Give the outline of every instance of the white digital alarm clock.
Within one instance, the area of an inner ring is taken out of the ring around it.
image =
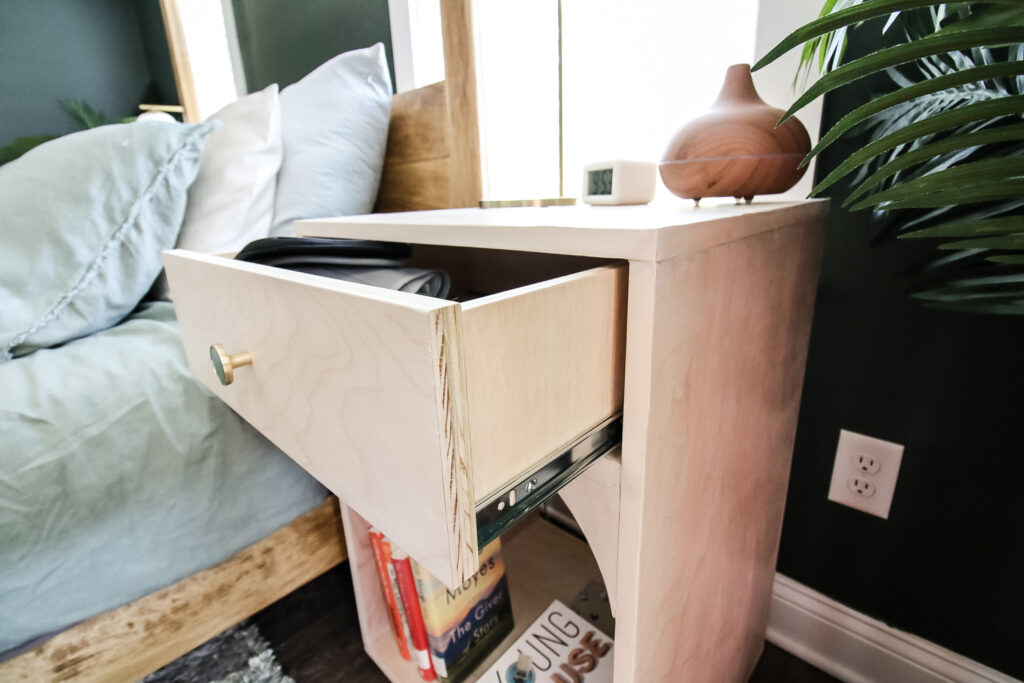
[[[584,202],[594,205],[648,204],[655,196],[658,175],[657,164],[650,162],[614,160],[589,164],[584,167],[582,196]]]

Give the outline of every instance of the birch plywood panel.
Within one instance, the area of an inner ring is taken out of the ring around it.
[[[463,327],[472,443],[474,489],[480,501],[574,438],[621,408],[625,341],[626,267],[606,266],[463,303]]]
[[[621,449],[617,448],[599,459],[576,478],[559,491],[559,495],[571,512],[584,534],[600,569],[611,607],[614,615],[616,609],[617,591],[617,561],[619,533],[619,511],[621,468]]]
[[[347,503],[383,529],[437,576],[454,584],[471,574],[477,563],[473,493],[471,487],[458,306],[448,302],[210,256],[172,250],[164,258],[191,371],[230,406]],[[221,386],[211,368],[208,349],[219,342],[231,353],[248,351],[253,365],[237,369],[233,385]]]
[[[750,674],[763,645],[797,417],[821,250],[821,222],[801,222],[657,264],[633,264],[630,274],[629,349],[621,486],[616,681],[676,680],[745,681]]]

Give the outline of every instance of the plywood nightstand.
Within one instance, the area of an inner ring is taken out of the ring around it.
[[[536,519],[528,519],[505,536],[517,627],[525,627],[555,596],[567,601],[591,577],[601,574],[615,602],[615,681],[743,681],[748,677],[762,649],[800,398],[827,203],[757,203],[750,205],[466,209],[326,219],[299,223],[302,235],[410,242],[416,263],[448,269],[460,300],[444,301],[180,251],[168,253],[166,263],[192,371],[236,410],[334,491],[346,505],[343,515],[366,648],[389,677],[400,682],[419,679],[394,648],[365,532],[373,524],[452,586],[476,570],[477,541],[494,529],[483,514],[558,463],[572,476],[553,480],[588,537],[589,547]],[[248,352],[253,364],[235,370],[235,383],[222,387],[211,370],[208,347],[216,342],[232,354]],[[609,451],[591,462],[580,453]]]

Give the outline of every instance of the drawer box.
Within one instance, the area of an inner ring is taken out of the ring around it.
[[[478,569],[476,509],[621,408],[625,338],[626,267],[582,258],[425,246],[415,253],[421,264],[443,267],[452,274],[454,293],[470,299],[462,302],[436,299],[179,250],[166,252],[164,261],[190,367],[194,375],[276,445],[446,583],[455,585]],[[252,365],[236,368],[232,384],[221,385],[209,355],[211,345],[220,343],[229,354],[248,352]]]

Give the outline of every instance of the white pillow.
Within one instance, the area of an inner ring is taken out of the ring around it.
[[[272,235],[294,234],[292,222],[299,219],[370,213],[375,202],[386,146],[392,91],[383,44],[379,43],[371,47],[339,54],[281,92],[284,150],[284,160],[278,180]]]
[[[261,91],[244,96],[210,116],[207,120],[221,120],[223,127],[208,136],[202,155],[198,174],[188,193],[188,206],[176,247],[206,253],[237,251],[250,241],[268,236],[272,221],[276,180],[283,156],[281,110],[277,84],[272,84]]]

